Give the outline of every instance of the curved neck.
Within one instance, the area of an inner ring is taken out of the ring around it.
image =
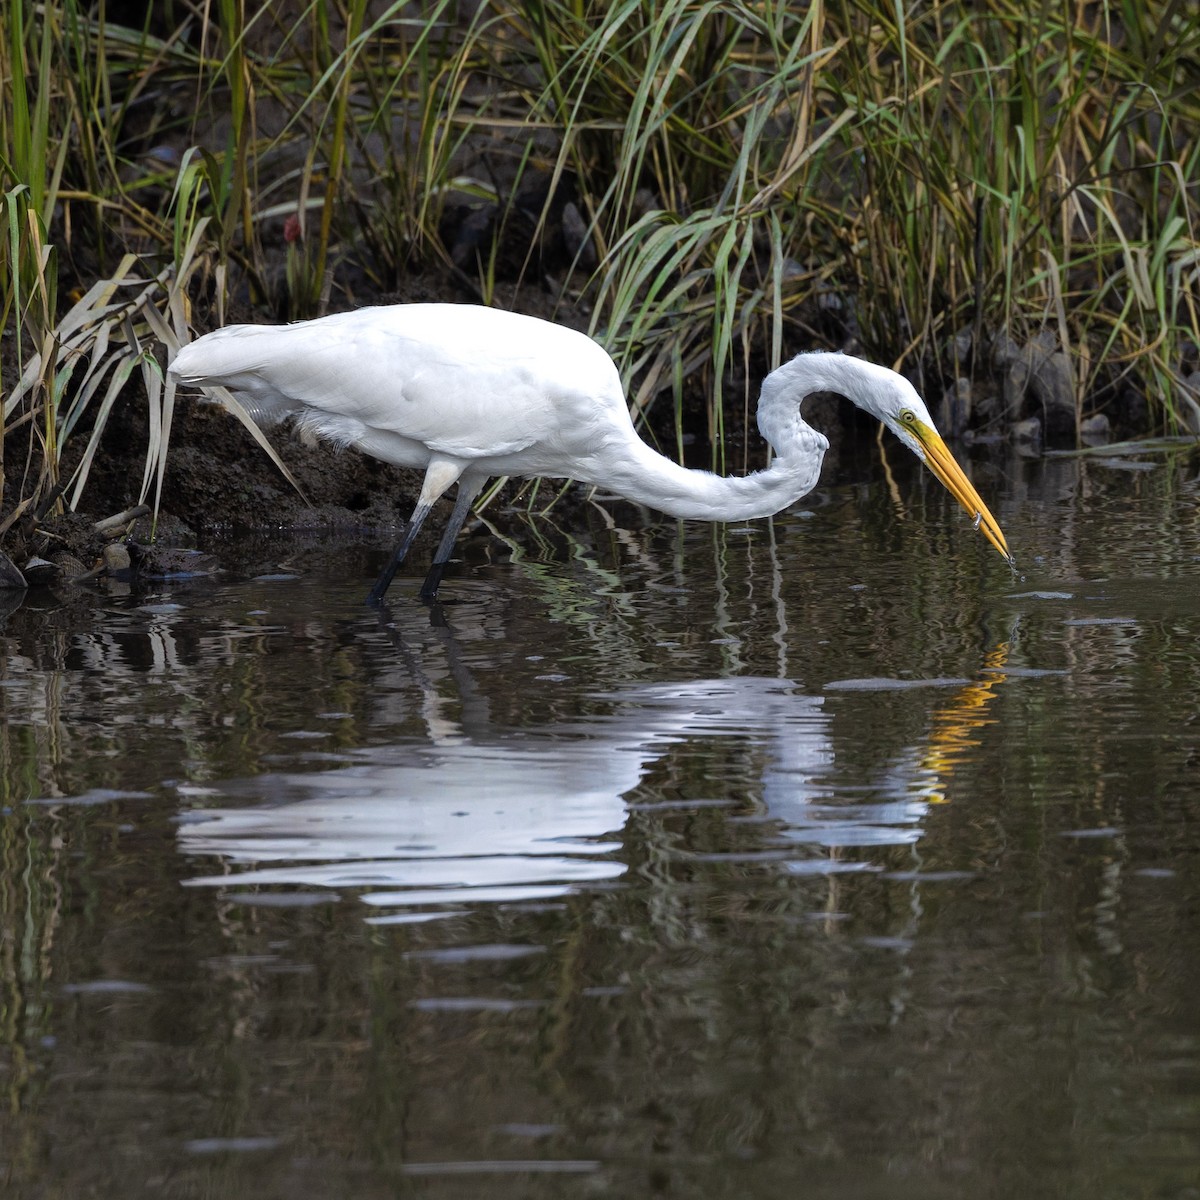
[[[878,394],[892,390],[899,379],[892,371],[861,359],[838,353],[817,351],[799,354],[770,373],[763,381],[757,415],[759,427],[764,437],[786,457],[794,447],[801,453],[811,453],[811,438],[818,435],[802,421],[800,406],[804,398],[814,393],[832,393],[845,397],[860,408],[881,420],[876,403]]]
[[[607,463],[605,471],[587,481],[610,489],[629,499],[677,518],[729,522],[773,515],[806,493],[816,484],[826,443],[824,437],[805,426],[812,438],[812,453],[775,458],[769,468],[743,477],[721,477],[707,471],[683,468],[634,437],[621,454]]]

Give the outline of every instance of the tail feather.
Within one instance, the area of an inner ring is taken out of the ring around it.
[[[280,420],[304,407],[295,399],[281,392],[263,377],[272,360],[273,335],[282,327],[242,324],[229,326],[206,335],[182,347],[169,366],[169,371],[182,383],[204,388],[223,387],[233,394],[256,421],[267,422]]]

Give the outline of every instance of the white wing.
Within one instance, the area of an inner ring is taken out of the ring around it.
[[[575,426],[581,409],[591,408],[593,421],[616,400],[623,413],[617,369],[603,349],[583,334],[531,317],[469,305],[424,304],[369,308],[286,326],[235,325],[206,336],[182,349],[170,368],[184,383],[226,386],[256,412],[272,418],[295,413],[320,434],[379,453],[379,436],[415,443],[432,452],[468,459],[512,455],[539,442],[559,440],[566,415]],[[380,454],[396,461],[409,461],[412,455]]]

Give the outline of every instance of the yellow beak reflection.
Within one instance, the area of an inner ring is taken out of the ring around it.
[[[971,516],[976,526],[1011,566],[1015,563],[1000,527],[950,452],[940,435],[934,429],[917,420],[906,423],[906,428],[917,440],[925,453],[927,465],[940,481]]]

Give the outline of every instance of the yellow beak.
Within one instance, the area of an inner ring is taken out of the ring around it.
[[[940,435],[933,429],[918,420],[905,423],[906,430],[916,438],[925,454],[926,463],[940,481],[971,516],[976,527],[1012,566],[1014,560],[1000,527],[950,452]]]

